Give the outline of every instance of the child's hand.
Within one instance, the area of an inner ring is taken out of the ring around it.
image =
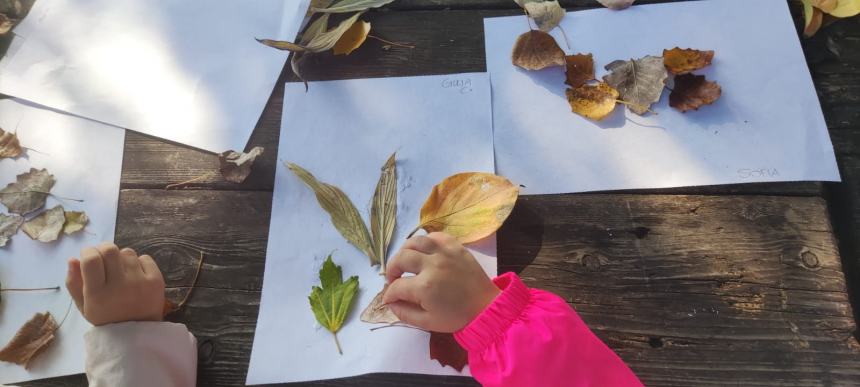
[[[427,236],[419,236],[409,239],[402,248],[391,260],[387,269],[387,279],[390,284],[382,300],[402,322],[436,332],[454,332],[463,328],[476,317],[493,301],[500,291],[487,276],[476,260],[455,238],[443,233],[432,233]],[[406,272],[417,274],[413,277],[400,277]]]
[[[81,251],[81,259],[72,258],[68,262],[68,271],[66,285],[78,308],[86,319],[95,326],[128,321],[161,321],[164,304],[164,281],[161,273],[153,259],[146,255],[138,257],[135,251],[128,249],[119,250],[115,244],[104,243],[95,248],[86,248]]]

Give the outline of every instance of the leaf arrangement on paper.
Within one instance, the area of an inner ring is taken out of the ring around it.
[[[852,17],[860,14],[860,0],[799,0],[802,4],[804,13],[804,28],[803,33],[805,37],[813,37],[821,27],[829,24],[839,19]]]

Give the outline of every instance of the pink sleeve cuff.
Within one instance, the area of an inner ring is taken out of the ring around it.
[[[506,273],[493,279],[494,284],[502,291],[488,307],[464,328],[454,334],[455,339],[466,351],[471,352],[475,351],[480,352],[499,340],[501,340],[512,324],[522,316],[531,299],[531,292],[515,273]]]

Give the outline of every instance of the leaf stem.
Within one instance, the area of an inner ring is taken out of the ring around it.
[[[422,225],[419,225],[408,234],[406,239],[408,239],[412,237],[415,233],[421,229]]]
[[[641,108],[645,107],[646,111],[655,115],[658,115],[658,113],[648,108],[643,105],[632,103],[618,99],[616,99],[616,102],[619,103],[629,106],[637,107]]]
[[[336,333],[332,333],[339,354],[342,355],[343,355],[343,353],[339,341],[338,337]]]
[[[375,39],[387,44],[394,46],[412,49],[416,48],[415,47],[414,45],[410,45],[406,44],[393,42],[376,36],[370,34],[369,33],[367,37]]]
[[[0,292],[17,292],[38,291],[50,291],[48,290],[59,291],[60,289],[59,285],[55,287],[37,288],[6,288],[0,289]]]
[[[204,260],[204,254],[201,250],[198,264],[191,286],[186,294],[183,298],[177,305],[177,310],[181,309],[185,305],[196,286],[202,267]]]

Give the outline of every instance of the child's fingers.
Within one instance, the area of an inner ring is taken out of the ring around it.
[[[429,320],[429,313],[418,306],[417,305],[405,302],[397,302],[392,304],[388,304],[388,306],[393,313],[404,323],[418,327],[427,327]]]
[[[142,274],[143,273],[143,269],[137,255],[136,251],[130,248],[124,248],[119,251],[120,261],[125,268],[126,272]]]
[[[106,282],[120,279],[123,275],[123,264],[121,263],[121,259],[118,247],[111,243],[105,242],[96,247],[104,262],[105,274]]]
[[[75,303],[80,311],[83,311],[83,281],[80,264],[79,260],[73,258],[68,260],[68,269],[66,281],[66,286]]]
[[[146,277],[155,280],[164,281],[162,274],[156,263],[152,257],[148,255],[144,255],[139,257],[140,264],[143,270]]]
[[[414,250],[402,249],[389,261],[386,270],[386,280],[390,283],[399,278],[405,273],[418,273],[422,270],[422,265],[425,255]]]
[[[90,247],[81,250],[80,266],[84,287],[95,289],[103,286],[106,282],[106,271],[102,257],[98,250]]]
[[[389,284],[388,288],[383,296],[383,303],[388,304],[403,301],[419,305],[421,304],[420,291],[419,289],[420,285],[418,277],[404,277],[395,280]]]
[[[432,254],[437,251],[438,247],[435,241],[427,236],[419,235],[420,236],[415,236],[407,240],[404,244],[401,250],[412,250],[420,252],[426,254]]]

